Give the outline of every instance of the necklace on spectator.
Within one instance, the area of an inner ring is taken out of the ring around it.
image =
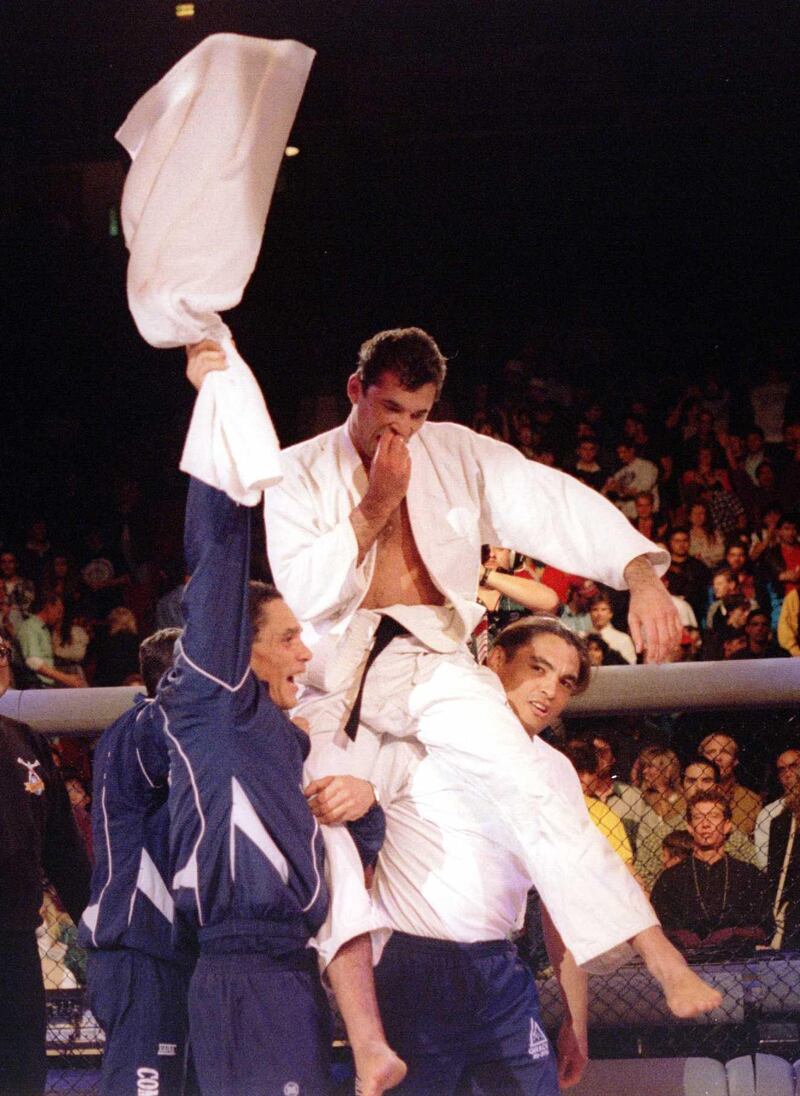
[[[727,901],[729,881],[729,859],[727,855],[723,853],[724,869],[724,879],[721,908],[716,919],[718,925],[721,921],[727,905]],[[696,866],[696,858],[693,854],[691,857],[694,886],[697,898],[703,914],[708,922],[712,923],[712,917],[705,905],[700,889]]]

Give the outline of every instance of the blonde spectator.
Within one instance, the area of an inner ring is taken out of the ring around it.
[[[633,767],[632,774],[633,783],[638,786],[646,802],[657,815],[665,821],[682,820],[686,809],[686,803],[681,787],[681,775],[679,759],[671,749],[654,746],[646,746],[641,751]]]

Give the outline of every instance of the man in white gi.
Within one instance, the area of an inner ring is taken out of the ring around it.
[[[564,997],[565,1017],[556,1043],[557,1065],[541,1025],[534,980],[509,940],[519,925],[531,879],[522,849],[481,788],[464,782],[447,761],[425,749],[417,739],[384,737],[372,775],[386,818],[386,835],[372,889],[380,918],[394,930],[375,973],[379,1003],[389,1039],[408,1063],[409,1073],[397,1096],[442,1096],[456,1092],[517,1092],[532,1096],[548,1096],[578,1081],[587,1060],[586,981],[543,910],[546,945]],[[561,713],[569,698],[585,689],[590,677],[584,642],[552,616],[525,617],[502,630],[488,659],[499,699],[505,698],[530,739],[528,746],[571,804],[599,858],[612,864],[617,856],[588,816],[578,778],[568,760],[536,736]],[[683,960],[656,929],[642,935],[644,961],[668,994],[677,982],[694,979]],[[341,810],[318,795],[310,807],[322,823],[334,823],[343,816]],[[720,1000],[711,990],[708,1004]]]
[[[316,739],[317,771],[370,776],[382,734],[415,734],[468,784],[479,785],[514,834],[529,871],[561,935],[579,964],[635,937],[659,930],[650,905],[623,867],[609,877],[609,865],[595,856],[582,821],[535,752],[488,670],[476,666],[464,643],[482,614],[474,599],[482,543],[509,544],[534,557],[631,592],[630,628],[635,642],[652,659],[664,659],[678,640],[679,626],[672,604],[652,565],[666,569],[668,556],[639,535],[609,502],[571,477],[525,459],[510,447],[453,424],[425,424],[445,377],[445,361],[432,339],[417,328],[382,332],[362,346],[358,370],[347,381],[353,412],[345,425],[282,453],[283,482],[266,493],[268,548],[274,576],[304,625],[304,638],[314,652],[299,713],[308,719]],[[710,1007],[707,987],[690,979],[668,992],[670,1007],[683,1016]],[[226,364],[213,343],[205,342],[189,350],[189,378]],[[394,637],[365,680],[362,672],[378,628]],[[349,718],[362,681],[360,724]],[[593,897],[591,914],[586,911],[586,893]]]

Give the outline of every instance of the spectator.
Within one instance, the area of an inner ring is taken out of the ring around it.
[[[94,525],[88,531],[85,538],[86,547],[80,565],[81,578],[83,583],[82,598],[82,610],[89,618],[98,623],[105,619],[112,609],[122,604],[122,590],[131,583],[131,578],[122,555],[106,544],[105,536],[100,526]]]
[[[41,517],[37,517],[29,526],[26,538],[26,542],[20,558],[20,572],[33,582],[38,591],[44,571],[52,557],[52,547],[49,539],[46,521]]]
[[[595,490],[601,490],[606,479],[602,468],[597,459],[600,448],[599,443],[595,437],[584,437],[579,439],[576,451],[576,459],[567,469],[570,473]]]
[[[526,421],[520,417],[520,422],[515,422],[514,429],[514,446],[528,459],[535,459],[537,449],[537,445],[541,440],[540,436],[537,437],[532,428],[530,421]]]
[[[587,579],[575,579],[569,585],[566,601],[560,612],[561,622],[572,631],[583,636],[590,632],[592,627],[589,607],[591,600],[598,592],[597,586],[593,580]]]
[[[702,657],[704,661],[720,661],[734,657],[747,648],[747,637],[745,631],[745,626],[750,609],[750,602],[742,595],[737,593],[726,596],[723,600],[720,614],[713,630],[707,633],[703,643]]]
[[[757,484],[756,472],[761,463],[766,459],[766,454],[764,442],[764,432],[759,426],[754,426],[746,433],[745,440],[746,455],[743,463],[744,469],[754,484]]]
[[[67,555],[62,553],[56,553],[47,564],[44,570],[41,583],[43,593],[55,593],[63,599],[66,609],[75,608],[80,600],[80,576]]]
[[[10,551],[3,551],[0,555],[0,576],[5,593],[9,610],[13,612],[12,624],[15,629],[21,621],[30,615],[36,591],[34,584],[31,580],[23,577],[18,573],[18,563],[16,555]]]
[[[724,453],[716,434],[713,413],[706,408],[697,407],[695,431],[687,437],[681,448],[681,463],[684,470],[700,467],[701,463],[701,452],[706,449],[709,453],[711,465],[718,466],[724,463]]]
[[[738,783],[735,778],[735,771],[739,764],[739,745],[733,737],[723,732],[713,732],[702,739],[698,748],[698,754],[716,763],[720,773],[720,789],[730,799],[733,825],[749,836],[753,834],[756,819],[762,805],[761,795]]]
[[[49,688],[58,685],[75,688],[81,688],[86,682],[77,675],[68,673],[56,668],[51,629],[60,625],[64,614],[63,599],[51,593],[38,599],[33,605],[34,613],[19,625],[16,636],[16,641],[24,670],[29,671],[26,681],[27,687]]]
[[[639,828],[650,829],[658,820],[645,802],[640,790],[619,778],[615,773],[617,744],[613,732],[588,730],[570,737],[567,746],[576,745],[591,746],[595,751],[596,762],[590,794],[613,811],[622,823],[634,854],[636,853]]]
[[[615,446],[620,466],[607,480],[601,491],[630,519],[636,518],[635,496],[644,490],[652,492],[656,508],[658,508],[658,491],[657,487],[658,469],[652,462],[638,457],[636,446],[624,438]]]
[[[21,724],[0,716],[0,831],[4,847],[0,862],[0,1092],[22,1096],[37,1096],[44,1092],[47,1068],[45,1052],[46,1013],[42,971],[36,937],[43,900],[43,872],[54,885],[73,921],[77,923],[89,898],[90,868],[84,847],[74,822],[67,793],[43,738]],[[10,645],[0,642],[0,696],[10,685]]]
[[[784,376],[781,367],[771,362],[766,368],[764,381],[751,390],[750,401],[757,428],[767,443],[777,443],[781,441],[781,435],[787,398],[789,394],[789,385]]]
[[[723,566],[712,575],[711,586],[713,598],[705,617],[705,629],[711,631],[722,630],[725,625],[727,612],[724,603],[725,598],[737,593],[737,583],[730,569]],[[755,604],[750,606],[755,609]]]
[[[766,880],[754,866],[732,858],[725,851],[726,839],[732,827],[730,802],[718,789],[696,793],[687,805],[686,820],[693,842],[692,854],[686,861],[664,871],[657,880],[652,893],[652,902],[666,932],[683,947],[740,942],[748,944],[765,943],[772,926]]]
[[[763,460],[756,470],[756,486],[750,493],[748,499],[744,499],[748,504],[747,509],[753,524],[757,526],[761,525],[764,515],[771,509],[776,507],[780,508],[780,493],[777,487],[775,467],[771,461]]]
[[[793,657],[800,657],[800,595],[797,590],[792,590],[784,599],[779,617],[777,634],[779,645]]]
[[[675,526],[668,537],[668,546],[671,558],[669,569],[669,574],[677,576],[683,587],[683,595],[692,607],[697,620],[703,620],[706,612],[710,574],[709,569],[699,560],[690,555],[690,536],[688,528],[684,526]]]
[[[800,775],[796,760],[784,764],[782,783],[784,787],[783,811],[770,821],[768,839],[768,861],[767,870],[776,928],[773,946],[796,950],[800,945],[800,843],[796,839],[797,824],[800,817]]]
[[[725,559],[726,565],[731,572],[737,585],[737,591],[750,601],[754,607],[759,601],[757,593],[755,580],[746,549],[739,543],[731,543],[727,549]]]
[[[585,802],[593,823],[609,842],[612,848],[625,864],[633,865],[633,851],[622,821],[612,809],[595,796],[594,792],[597,767],[597,755],[591,744],[573,741],[566,744],[563,751],[574,767],[580,780]]]
[[[756,524],[756,528],[751,535],[751,544],[749,554],[750,561],[755,563],[767,548],[775,547],[778,543],[777,529],[782,511],[778,506],[771,506],[765,510],[761,518],[761,522]]]
[[[686,470],[683,475],[682,482],[683,497],[686,504],[691,505],[703,494],[708,491],[731,493],[731,486],[729,477],[726,469],[716,462],[716,449],[710,446],[704,446],[698,449],[696,465]]]
[[[686,861],[693,849],[693,840],[690,833],[684,830],[675,830],[665,836],[662,842],[662,870],[675,866]]]
[[[786,426],[787,442],[785,461],[781,466],[778,481],[779,496],[784,509],[794,511],[800,507],[800,422],[795,422]]]
[[[79,774],[74,770],[62,768],[61,773],[71,806],[74,821],[84,843],[90,863],[94,862],[92,827],[90,811],[91,799]]]
[[[139,642],[136,619],[130,610],[119,605],[108,614],[105,631],[97,636],[94,650],[95,664],[92,682],[94,686],[116,686],[140,683],[139,666]]]
[[[87,683],[83,666],[91,638],[89,631],[82,618],[76,616],[76,607],[74,603],[65,606],[62,620],[51,629],[55,666],[61,671],[81,679],[85,686]]]
[[[593,629],[605,642],[611,649],[615,651],[629,664],[634,664],[636,660],[636,652],[632,639],[628,634],[613,627],[612,622],[613,610],[609,596],[603,593],[598,593],[592,600],[590,604],[590,615]]]
[[[777,643],[773,637],[768,615],[760,609],[754,609],[748,613],[744,627],[747,645],[730,656],[735,659],[757,659],[783,657],[787,657],[787,652]]]
[[[18,610],[12,608],[7,598],[4,586],[0,582],[0,638],[10,642],[13,640],[17,627],[21,620]]]
[[[786,809],[785,795],[800,779],[800,749],[792,747],[781,752],[776,758],[776,775],[783,791],[780,797],[765,805],[761,810],[757,818],[754,834],[754,842],[756,850],[756,865],[761,868],[767,868],[769,834],[771,822]]]
[[[790,591],[800,589],[800,544],[798,544],[798,518],[796,514],[787,513],[780,516],[777,527],[777,544],[765,550],[761,556],[760,563],[766,578],[775,586],[781,602]]]
[[[661,818],[649,819],[640,826],[640,837],[637,847],[636,869],[645,886],[650,889],[663,866],[661,854],[664,839],[669,833],[681,832],[685,824],[685,816],[676,814],[667,819]],[[689,802],[695,794],[719,788],[720,776],[718,765],[700,756],[689,761],[684,770],[681,782],[681,788],[685,802]],[[739,860],[757,865],[758,857],[754,844],[743,832],[734,826],[729,833],[725,847],[726,853]]]
[[[594,667],[609,666],[623,666],[629,664],[623,656],[616,650],[611,648],[607,642],[597,633],[591,632],[586,636],[587,650],[590,664]]]
[[[690,537],[689,554],[694,558],[699,560],[709,568],[713,568],[721,562],[725,554],[725,542],[719,533],[714,527],[708,507],[703,501],[696,501],[691,507],[689,513],[689,533]]]
[[[667,526],[661,515],[655,508],[655,499],[652,491],[641,491],[634,497],[634,504],[636,512],[635,517],[631,519],[634,526],[642,535],[655,542],[660,542],[665,534]]]
[[[634,765],[632,776],[633,783],[640,789],[647,805],[662,819],[676,826],[685,812],[685,801],[680,784],[680,764],[677,756],[671,749],[657,746],[645,746],[641,751]]]

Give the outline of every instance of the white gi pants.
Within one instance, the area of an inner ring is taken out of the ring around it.
[[[567,759],[539,739],[530,740],[506,701],[497,675],[477,665],[465,647],[447,655],[435,652],[411,635],[395,638],[370,669],[362,699],[361,724],[354,743],[340,731],[352,706],[361,673],[349,677],[349,687],[326,693],[308,687],[296,712],[309,720],[313,738],[309,770],[316,776],[347,773],[368,779],[383,735],[416,735],[431,753],[486,795],[508,823],[516,855],[520,855],[566,946],[580,965],[608,952],[659,921],[641,888],[589,818],[576,774]],[[338,662],[351,668],[355,660],[364,661],[379,614],[361,610],[339,649]],[[356,933],[342,933],[340,943]]]

